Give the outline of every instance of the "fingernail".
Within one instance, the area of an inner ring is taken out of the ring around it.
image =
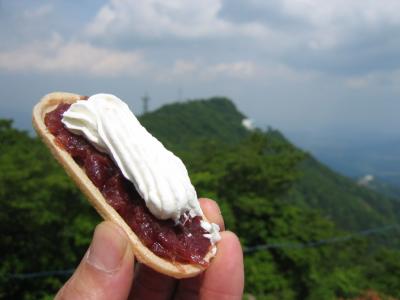
[[[104,222],[99,225],[96,228],[93,239],[88,252],[87,258],[87,262],[99,270],[109,273],[117,271],[121,265],[128,245],[127,236],[117,226],[110,222]]]

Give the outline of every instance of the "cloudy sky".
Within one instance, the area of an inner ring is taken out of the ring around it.
[[[385,136],[400,137],[400,0],[373,1],[369,0],[201,0],[160,0],[0,1],[0,117],[13,117],[19,127],[29,128],[31,108],[43,94],[56,90],[69,91],[88,95],[99,92],[111,92],[125,99],[137,113],[143,111],[140,99],[147,91],[151,98],[150,107],[154,109],[165,103],[183,99],[222,95],[230,97],[240,109],[261,127],[270,125],[294,137],[349,135],[354,136]]]

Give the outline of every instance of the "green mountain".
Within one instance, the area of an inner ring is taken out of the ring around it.
[[[350,179],[334,172],[307,153],[291,144],[279,131],[270,129],[266,131],[244,129],[242,122],[244,117],[228,99],[200,100],[168,105],[143,116],[140,120],[155,136],[178,153],[188,167],[189,173],[199,195],[216,199],[220,206],[228,229],[233,230],[240,238],[245,251],[246,292],[250,298],[265,299],[362,299],[373,296],[377,299],[393,297],[400,298],[400,287],[398,279],[400,275],[399,202],[357,184]]]
[[[238,111],[232,102],[223,97],[168,105],[141,117],[142,124],[184,160],[199,196],[216,199],[220,205],[226,226],[240,237],[245,254],[246,296],[252,299],[311,299],[400,299],[400,270],[399,229],[398,222],[399,202],[356,184],[350,179],[337,174],[291,143],[277,130],[247,130],[242,126],[243,114]],[[0,233],[0,299],[51,299],[79,262],[89,245],[93,228],[101,220],[65,173],[51,157],[42,142],[28,133],[14,128],[11,120],[0,120]]]
[[[303,202],[308,206],[316,208],[325,216],[334,221],[337,226],[343,229],[354,230],[359,230],[367,228],[376,227],[383,224],[389,224],[398,223],[400,219],[400,203],[392,198],[357,184],[351,179],[338,174],[319,162],[310,155],[300,165],[303,176],[296,182],[295,187],[291,193],[289,198],[296,202],[297,198],[299,203]]]
[[[213,139],[227,143],[236,143],[243,139],[248,133],[241,123],[245,116],[238,111],[233,103],[226,98],[220,97],[215,97],[207,100],[203,100],[189,101],[185,103],[176,103],[163,106],[162,108],[141,116],[140,121],[150,132],[154,134],[164,143],[170,148],[179,149],[187,149],[193,141],[201,139]]]
[[[400,219],[400,204],[389,197],[358,185],[352,180],[333,171],[310,155],[296,148],[297,155],[304,155],[304,159],[298,165],[300,176],[289,193],[284,197],[296,205],[305,206],[317,210],[324,216],[330,219],[340,228],[350,230],[360,230],[390,223],[397,223]],[[194,100],[183,103],[170,104],[141,117],[140,120],[148,130],[173,150],[183,152],[192,146],[204,142],[208,143],[212,140],[217,143],[236,145],[252,133],[243,127],[242,120],[246,117],[237,110],[234,104],[226,98],[212,98],[208,100]],[[268,140],[279,140],[281,149],[294,147],[278,130],[269,130],[263,133]],[[193,164],[189,159],[188,164]]]

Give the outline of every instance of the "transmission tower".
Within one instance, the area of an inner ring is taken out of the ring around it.
[[[149,103],[150,99],[147,93],[147,91],[143,97],[142,96],[143,106],[143,114],[146,114],[148,111]]]

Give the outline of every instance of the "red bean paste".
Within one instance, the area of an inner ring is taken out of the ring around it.
[[[159,256],[173,262],[208,265],[204,258],[210,247],[210,241],[202,235],[207,232],[200,226],[201,217],[190,218],[184,222],[182,216],[180,224],[175,225],[173,220],[159,220],[153,216],[131,182],[124,178],[120,170],[109,156],[97,150],[83,137],[69,132],[61,121],[63,113],[69,108],[71,104],[59,104],[56,109],[46,114],[45,123],[48,129],[55,137],[56,144],[64,148],[85,171],[87,175],[93,183],[100,191],[109,204],[116,210],[142,242],[147,247],[154,253]]]

